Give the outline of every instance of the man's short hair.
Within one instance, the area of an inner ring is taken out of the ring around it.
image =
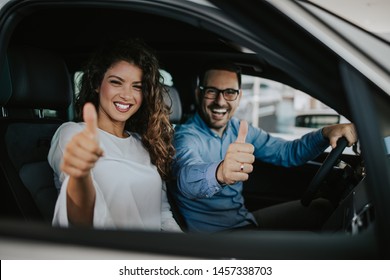
[[[211,70],[223,70],[236,73],[238,82],[239,88],[241,88],[241,68],[237,65],[229,61],[221,60],[217,60],[219,61],[211,61],[206,64],[201,68],[199,76],[199,86],[204,86],[204,79],[207,72]]]

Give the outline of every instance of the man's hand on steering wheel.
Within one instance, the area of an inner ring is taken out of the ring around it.
[[[323,136],[329,139],[330,144],[333,149],[337,146],[337,142],[341,137],[345,137],[347,141],[347,146],[349,147],[356,143],[358,139],[357,134],[355,127],[352,123],[348,123],[350,124],[339,124],[323,127],[322,132]]]

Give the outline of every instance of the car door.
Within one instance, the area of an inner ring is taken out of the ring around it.
[[[331,107],[344,114],[353,121],[357,129],[367,173],[368,190],[373,199],[378,216],[376,220],[375,230],[372,235],[381,245],[381,254],[388,257],[390,253],[389,240],[385,235],[389,236],[390,227],[389,223],[390,175],[389,161],[383,139],[387,137],[389,132],[388,114],[384,112],[389,109],[390,78],[389,73],[389,62],[380,61],[378,53],[389,57],[389,43],[375,37],[360,29],[345,23],[338,17],[332,17],[327,14],[319,7],[298,1],[247,1],[225,1],[213,0],[212,2],[234,18],[254,34],[258,34],[259,40],[249,46],[256,52],[264,54],[265,45],[276,52],[282,57],[268,58],[285,69],[297,81],[303,85],[311,94]],[[350,44],[351,39],[356,44],[359,37],[362,47],[356,48]],[[285,15],[276,19],[275,8]]]

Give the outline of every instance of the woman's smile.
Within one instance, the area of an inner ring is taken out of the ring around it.
[[[127,103],[119,102],[114,102],[114,104],[116,108],[119,112],[125,113],[129,111],[132,105]]]

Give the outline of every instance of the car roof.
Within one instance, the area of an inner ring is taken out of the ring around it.
[[[279,81],[314,95],[322,101],[328,95],[340,96],[343,89],[339,87],[337,69],[332,68],[336,63],[325,64],[326,61],[336,61],[338,57],[313,38],[307,38],[308,34],[298,28],[302,44],[299,51],[303,53],[322,68],[314,68],[301,74],[302,69],[297,69],[296,60],[305,63],[299,55],[282,56],[274,51],[275,46],[280,47],[279,42],[272,40],[262,42],[262,51],[255,54],[249,50],[251,46],[245,45],[239,36],[251,39],[257,37],[245,29],[230,16],[216,8],[187,1],[139,1],[98,1],[67,1],[60,4],[55,2],[17,1],[20,16],[12,20],[15,29],[9,40],[9,45],[27,45],[51,50],[63,56],[70,71],[77,71],[91,52],[104,41],[127,37],[141,37],[157,51],[162,67],[173,74],[174,79],[186,81],[185,84],[190,84],[186,79],[192,79],[192,84],[196,83],[196,76],[200,67],[206,60],[220,58],[231,59],[240,64],[245,73]],[[184,109],[194,102],[193,98],[184,96],[183,100],[185,104]],[[177,85],[180,92],[191,92],[191,88],[182,87],[179,80]],[[309,85],[305,82],[310,78],[317,81]],[[343,107],[345,103],[340,101],[332,104]],[[313,49],[322,51],[323,55],[319,57]],[[236,38],[235,42],[226,38]],[[335,80],[331,84],[328,80]]]
[[[103,42],[126,37],[141,37],[156,50],[162,67],[170,73],[182,99],[184,112],[189,113],[193,110],[195,102],[193,91],[199,70],[205,61],[218,58],[231,59],[241,66],[244,73],[281,82],[309,94],[350,119],[350,113],[340,75],[340,56],[304,28],[305,23],[300,23],[286,8],[298,4],[260,1],[255,15],[257,22],[252,18],[240,18],[236,16],[233,4],[215,0],[224,10],[219,9],[205,1],[160,0],[152,1],[129,0],[125,1],[71,1],[59,2],[26,1],[9,1],[0,11],[6,15],[7,11],[17,10],[17,15],[7,19],[3,26],[10,27],[14,31],[7,37],[1,38],[0,53],[7,51],[7,46],[26,45],[51,50],[63,57],[71,73],[79,70],[91,52]],[[379,86],[387,87],[389,82],[381,76]],[[286,15],[280,14],[273,4],[284,10]],[[373,91],[379,92],[377,85],[371,84]],[[369,71],[374,77],[378,71]],[[284,26],[289,26],[290,30],[284,30]],[[361,71],[368,71],[365,66]],[[250,28],[256,24],[256,29]]]

